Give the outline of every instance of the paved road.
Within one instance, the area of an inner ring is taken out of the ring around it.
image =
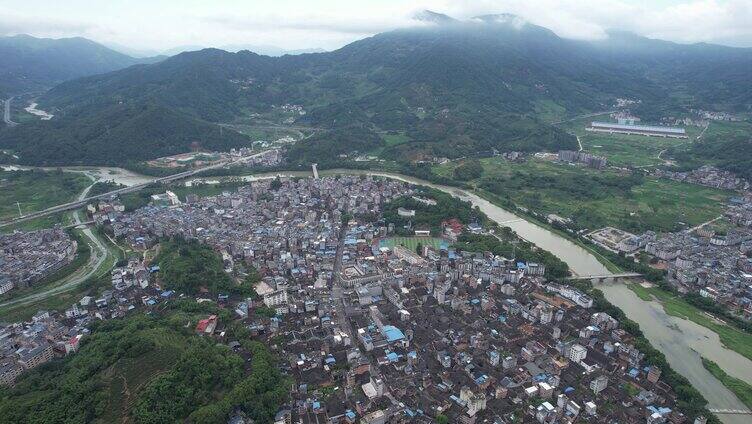
[[[3,119],[6,125],[10,126],[14,126],[18,124],[10,119],[10,108],[13,97],[10,98],[5,100],[4,103],[4,112]]]
[[[723,215],[722,215],[715,218],[700,224],[694,227],[693,227],[686,230],[684,231],[689,234],[690,233],[719,220],[723,218]]]
[[[69,291],[73,289],[95,275],[107,258],[108,250],[104,243],[90,228],[86,228],[82,232],[87,240],[84,240],[90,248],[91,254],[88,262],[83,266],[62,280],[46,290],[8,301],[0,304],[0,308],[11,306],[20,306],[27,305],[54,295],[60,294]],[[82,222],[81,217],[81,211],[75,211],[73,215],[74,222],[79,224]],[[93,185],[93,184],[85,188],[78,197],[79,200],[85,198]]]
[[[710,124],[709,121],[707,125],[705,125],[705,126],[701,132],[695,139],[695,141],[697,141],[701,139],[708,128]]]
[[[8,301],[0,304],[0,308],[11,306],[27,305],[46,298],[72,290],[96,274],[108,257],[108,250],[103,240],[93,232],[91,228],[84,228],[82,232],[91,251],[91,255],[87,264],[83,266],[58,283],[46,290]],[[125,193],[142,189],[152,183],[147,183],[118,190],[98,196],[87,197],[94,184],[94,182],[83,190],[74,202],[48,209],[41,214],[31,214],[24,217],[26,218],[32,215],[41,216],[66,210],[75,209],[87,203],[92,199],[108,196],[117,193]],[[155,179],[155,181],[170,181],[191,176],[209,169],[215,169],[228,163],[223,163],[208,167],[164,178]],[[73,213],[74,223],[82,224],[81,211],[77,210]],[[230,162],[237,163],[250,159],[252,156],[236,160]],[[344,244],[344,234],[341,239],[341,244]],[[339,260],[341,265],[341,248]],[[93,179],[92,175],[86,175]],[[4,223],[0,226],[9,225]],[[352,341],[354,339],[350,333]]]
[[[369,360],[371,367],[371,374],[375,379],[383,378],[379,371],[379,367],[373,355],[364,352],[355,336],[355,332],[351,322],[346,313],[347,306],[345,302],[344,292],[345,290],[339,277],[342,265],[342,258],[344,250],[345,239],[347,232],[347,224],[343,224],[340,234],[333,269],[333,280],[332,299],[334,300],[339,324],[342,330],[347,333],[353,343],[360,349],[362,354]],[[390,401],[392,405],[388,408],[401,409],[399,403],[390,392],[386,392],[385,395]],[[392,415],[396,412],[392,410],[388,415]]]

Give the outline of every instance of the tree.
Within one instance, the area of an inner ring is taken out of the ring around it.
[[[281,189],[282,184],[281,180],[279,176],[277,176],[270,184],[270,190],[277,191],[280,187]]]
[[[453,174],[454,178],[461,181],[467,181],[479,178],[483,174],[483,169],[482,165],[479,160],[473,159],[464,162],[454,169]]]
[[[421,242],[418,242],[416,248],[416,252],[418,255],[422,255],[423,253],[423,246]]]
[[[449,419],[446,415],[440,414],[441,415],[437,415],[436,420],[437,424],[447,424],[449,423]]]

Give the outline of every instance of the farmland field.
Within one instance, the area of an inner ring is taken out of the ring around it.
[[[612,226],[629,231],[641,232],[650,229],[658,231],[673,231],[702,223],[721,215],[723,206],[732,192],[662,179],[632,175],[611,170],[594,170],[583,167],[535,159],[530,159],[523,163],[512,163],[500,158],[481,159],[483,175],[470,183],[506,200],[544,214],[553,214],[572,219],[577,227],[594,229],[606,226]],[[450,177],[458,161],[434,167],[434,174]]]

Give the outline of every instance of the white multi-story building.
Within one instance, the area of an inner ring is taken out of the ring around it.
[[[607,387],[609,380],[607,376],[601,375],[592,380],[590,384],[590,387],[596,395],[602,391]]]
[[[586,358],[587,354],[587,348],[579,344],[574,344],[571,348],[569,354],[569,359],[574,362],[579,363]]]
[[[272,292],[264,295],[263,301],[266,306],[270,308],[275,308],[278,306],[287,304],[288,300],[287,290],[276,290]]]

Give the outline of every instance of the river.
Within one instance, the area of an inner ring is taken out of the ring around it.
[[[665,355],[672,367],[687,378],[708,401],[711,409],[747,409],[744,404],[740,401],[701,365],[700,354],[716,363],[727,372],[752,384],[752,361],[722,346],[717,335],[708,329],[690,321],[668,316],[659,303],[643,301],[624,285],[619,283],[598,285],[611,303],[623,310],[628,317],[638,323],[648,340]],[[321,175],[344,174],[366,174],[397,179],[415,184],[429,186],[454,195],[470,202],[495,221],[514,230],[519,236],[550,252],[569,264],[573,273],[580,275],[605,275],[610,273],[590,252],[559,235],[503,209],[472,193],[453,187],[439,185],[415,178],[391,173],[337,169],[319,172]],[[149,181],[154,178],[136,174],[119,168],[95,167],[62,168],[66,171],[87,173],[98,179],[110,179],[125,185],[132,185]],[[277,175],[310,177],[312,172],[285,172],[236,177],[246,181],[272,178]],[[751,416],[737,415],[719,415],[725,424],[750,424]],[[219,178],[196,178],[188,181],[206,183],[219,182]]]
[[[724,348],[714,332],[693,322],[667,315],[659,303],[643,301],[622,283],[599,285],[607,300],[624,311],[627,316],[639,324],[647,339],[665,355],[672,368],[687,378],[693,385],[708,400],[710,409],[748,409],[728,389],[702,366],[700,355],[714,361],[727,372],[752,384],[752,361],[731,350]],[[511,228],[523,238],[550,252],[568,263],[574,273],[580,275],[604,275],[610,273],[590,252],[561,236],[505,210],[474,194],[461,189],[433,184],[415,178],[387,173],[367,172],[372,175],[380,175],[436,188],[469,201],[493,220]],[[719,415],[725,424],[749,424],[752,417],[743,415]],[[362,173],[353,171],[334,170],[324,173]]]
[[[152,181],[155,179],[153,177],[142,175],[122,168],[114,167],[79,166],[63,167],[39,167],[15,165],[0,165],[0,169],[7,171],[20,170],[31,170],[36,169],[50,171],[61,170],[65,172],[73,172],[86,174],[96,181],[106,181],[110,180],[126,186],[131,186]]]

